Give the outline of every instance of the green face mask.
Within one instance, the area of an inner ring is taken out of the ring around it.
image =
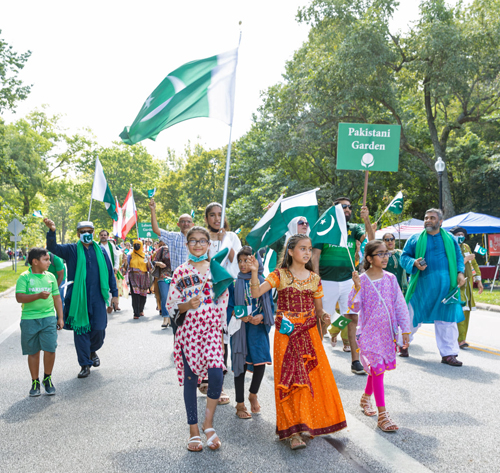
[[[461,244],[465,242],[465,236],[458,236],[458,243]]]

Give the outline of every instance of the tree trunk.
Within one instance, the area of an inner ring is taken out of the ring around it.
[[[443,208],[444,218],[447,219],[453,217],[455,213],[452,197],[450,184],[447,172],[445,168],[442,178],[442,190]]]

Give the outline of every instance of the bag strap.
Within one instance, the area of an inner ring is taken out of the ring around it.
[[[373,288],[376,292],[379,298],[382,302],[386,310],[388,317],[389,323],[391,330],[394,339],[396,339],[396,333],[393,328],[390,313],[384,299],[382,297],[380,293],[369,276],[365,274],[365,276],[370,282]]]

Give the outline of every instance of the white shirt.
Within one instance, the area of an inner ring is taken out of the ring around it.
[[[211,240],[211,243],[209,253],[210,259],[217,254],[217,253],[226,248],[234,250],[234,257],[231,263],[229,259],[229,254],[222,262],[222,267],[228,271],[235,280],[238,276],[239,271],[237,259],[237,254],[242,247],[241,242],[238,237],[234,232],[226,232],[222,241],[216,240]]]

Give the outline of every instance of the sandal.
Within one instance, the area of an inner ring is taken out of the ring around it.
[[[216,433],[214,428],[206,428],[208,429],[203,429],[203,431],[207,438],[207,445],[210,449],[214,451],[219,449],[221,446],[221,442],[219,438],[218,440],[218,444],[214,443],[214,440],[218,437]],[[214,432],[214,433],[209,439],[207,433],[209,433],[210,432]]]
[[[307,447],[306,443],[301,439],[300,434],[294,434],[290,439],[290,444],[291,450],[297,450],[302,449]]]
[[[350,344],[345,344],[344,342],[343,351],[346,352],[351,352],[351,348]]]
[[[376,415],[377,411],[372,407],[371,400],[371,396],[369,396],[364,393],[363,394],[360,401],[360,406],[362,409],[364,414],[367,416],[371,417]]]
[[[258,405],[254,406],[254,402],[253,404],[250,395],[248,399],[251,405],[251,413],[254,415],[260,415],[261,413],[261,407],[257,399],[257,395],[253,395],[255,396],[255,403]]]
[[[250,413],[247,410],[246,406],[244,404],[239,406],[237,404],[236,409],[236,416],[241,419],[251,419],[252,417]]]
[[[207,380],[203,380],[199,386],[198,388],[201,393],[205,395],[207,394],[208,388],[208,382]]]
[[[228,395],[223,391],[222,390],[218,403],[220,405],[225,405],[230,403],[230,399]]]
[[[134,316],[133,319],[137,320],[138,318],[139,320],[139,316]]]
[[[389,415],[387,411],[383,411],[385,412],[379,413],[377,426],[383,431],[386,432],[395,432],[398,430],[398,426],[393,422]]]
[[[201,441],[201,437],[199,436],[194,436],[189,439],[187,449],[192,452],[201,452],[203,449],[203,445]],[[195,443],[197,444],[197,448],[190,448],[189,445],[193,443]]]

